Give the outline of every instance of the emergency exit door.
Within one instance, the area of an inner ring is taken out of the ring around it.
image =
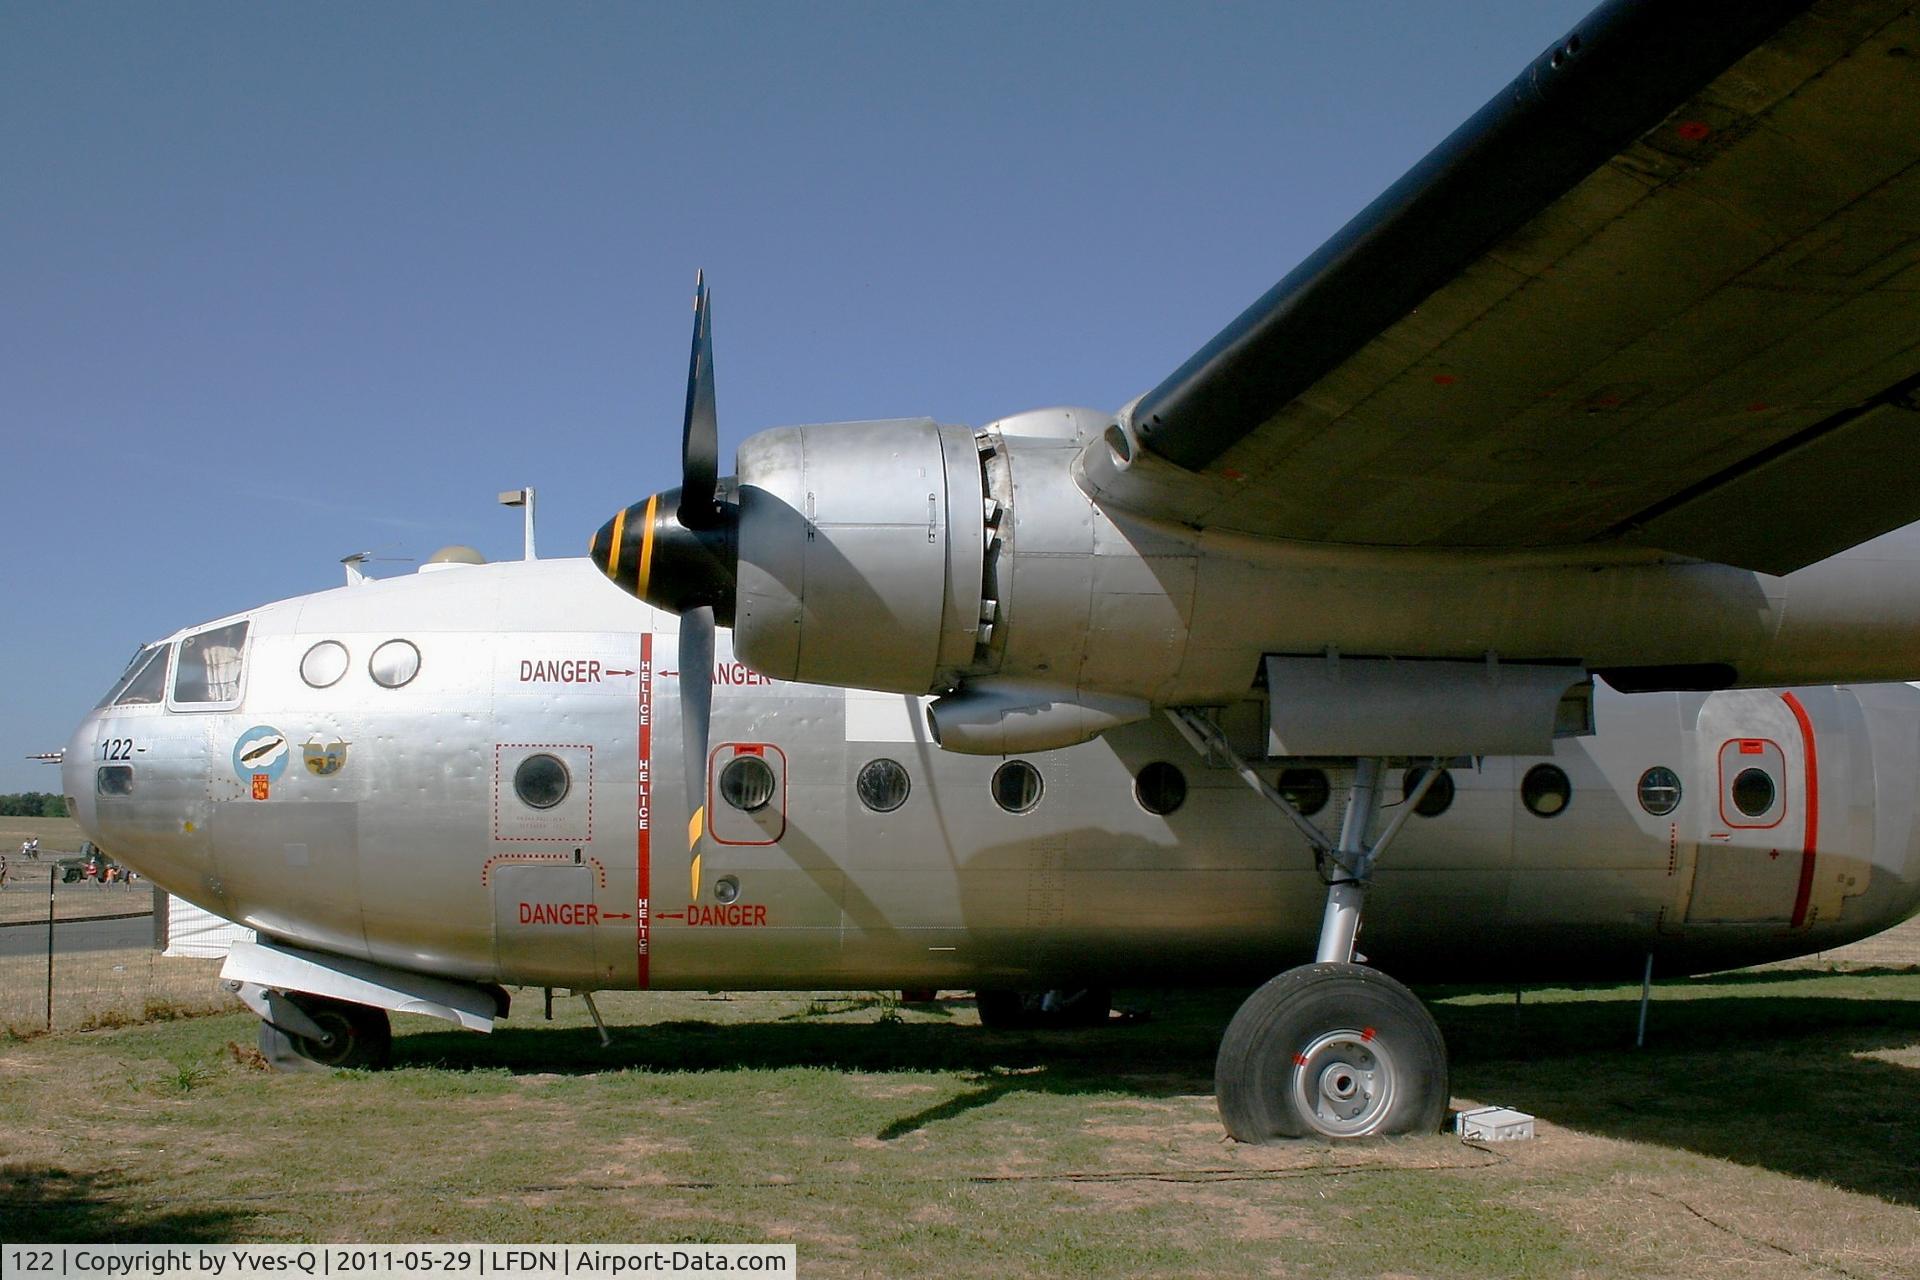
[[[1796,704],[1771,689],[1715,693],[1702,710],[1698,748],[1704,756],[1702,774],[1715,791],[1703,809],[1692,892],[1685,917],[1687,924],[1791,924],[1812,839],[1813,780],[1809,766],[1809,731],[1795,712]]]

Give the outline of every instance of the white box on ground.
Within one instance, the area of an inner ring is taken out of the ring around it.
[[[1508,1108],[1490,1106],[1464,1111],[1458,1114],[1456,1127],[1460,1138],[1490,1141],[1503,1141],[1529,1139],[1535,1137],[1535,1123],[1532,1115]]]

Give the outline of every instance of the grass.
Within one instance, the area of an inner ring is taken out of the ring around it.
[[[9,1240],[793,1240],[807,1275],[1269,1275],[1914,1276],[1920,1263],[1920,971],[1759,973],[1658,986],[1648,1048],[1631,1049],[1637,987],[1529,992],[1516,1014],[1510,991],[1430,991],[1453,1052],[1456,1102],[1504,1102],[1540,1115],[1538,1140],[1478,1149],[1440,1135],[1358,1146],[1239,1147],[1222,1139],[1210,1096],[1214,1044],[1242,993],[1133,993],[1156,1014],[1145,1023],[1053,1035],[985,1032],[964,1000],[917,1007],[866,996],[604,995],[615,1044],[603,1050],[577,1001],[559,1000],[554,1025],[541,1022],[539,992],[521,992],[515,1016],[487,1038],[398,1018],[394,1071],[283,1076],[258,1071],[251,1019],[230,1015],[38,1039],[0,1049],[0,1236]]]
[[[70,818],[0,816],[0,851],[5,851],[16,870],[21,865],[17,855],[22,842],[30,838],[38,838],[41,842],[43,856],[58,853],[76,853],[85,838],[76,821]]]

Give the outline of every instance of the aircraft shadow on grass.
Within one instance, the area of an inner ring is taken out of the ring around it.
[[[134,1182],[117,1173],[77,1171],[40,1163],[0,1163],[0,1206],[4,1206],[4,1226],[0,1231],[6,1242],[83,1243],[133,1242],[224,1243],[246,1238],[253,1215],[233,1208],[175,1208],[154,1201],[152,1185]]]
[[[1920,1169],[1910,1158],[1920,1147],[1920,1071],[1871,1055],[1920,1044],[1920,1000],[1864,999],[1847,995],[1690,996],[1686,981],[1657,986],[1644,1049],[1634,1049],[1636,1005],[1613,994],[1548,1002],[1460,1004],[1445,999],[1463,988],[1428,991],[1452,1052],[1454,1096],[1517,1107],[1568,1129],[1689,1151],[1920,1207]],[[1153,1020],[1079,1031],[1003,1032],[944,1022],[832,1022],[805,1018],[731,1024],[684,1021],[614,1028],[614,1044],[603,1049],[592,1029],[507,1028],[485,1038],[437,1030],[395,1038],[395,1065],[578,1074],[615,1070],[710,1071],[823,1067],[859,1072],[954,1071],[968,1076],[968,1087],[957,1096],[891,1122],[876,1136],[890,1140],[988,1106],[1011,1094],[1182,1096],[1211,1093],[1217,1038],[1245,993],[1225,990],[1150,993]],[[1871,975],[1851,974],[1736,974],[1707,980],[1716,987],[1778,983],[1788,977],[1817,989]]]
[[[1440,1005],[1435,1009],[1452,1052],[1454,1095],[1516,1107],[1565,1127],[1601,1136],[1666,1146],[1920,1207],[1920,1170],[1911,1153],[1920,1149],[1920,1070],[1874,1055],[1920,1045],[1920,999],[1867,999],[1847,995],[1685,996],[1686,983],[1655,989],[1645,1048],[1634,1049],[1636,1006],[1632,1001],[1599,998],[1550,1004]],[[1714,987],[1804,979],[1814,986],[1854,981],[1856,974],[1756,974],[1713,977]]]

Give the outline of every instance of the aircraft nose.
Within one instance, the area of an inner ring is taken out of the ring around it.
[[[170,892],[207,906],[212,865],[205,812],[208,794],[203,737],[181,738],[161,731],[166,721],[157,717],[122,718],[108,708],[90,713],[75,730],[63,751],[61,775],[71,814],[85,837],[118,862]]]
[[[92,745],[99,737],[95,730],[100,715],[96,712],[90,714],[78,725],[63,749],[61,761],[61,784],[70,814],[87,838],[99,844],[93,772]]]
[[[737,565],[736,522],[719,519],[709,526],[690,527],[679,519],[680,491],[674,488],[623,509],[597,531],[590,543],[591,560],[618,586],[652,605],[677,614],[702,606],[713,606],[720,625],[731,625]]]

